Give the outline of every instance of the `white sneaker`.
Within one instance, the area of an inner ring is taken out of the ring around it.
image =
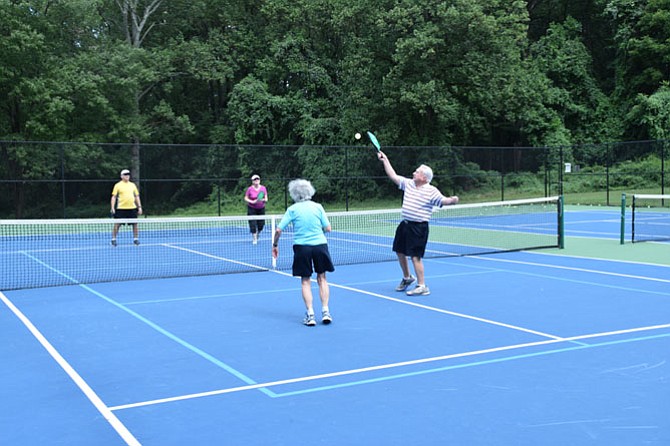
[[[423,296],[431,294],[429,288],[425,285],[417,285],[413,290],[405,292],[409,296]]]
[[[405,291],[409,285],[411,285],[416,279],[414,276],[410,275],[411,276],[407,279],[403,278],[399,284],[396,288],[396,291]]]
[[[304,318],[303,320],[303,324],[307,326],[316,326],[316,322],[315,315],[306,313]]]
[[[322,311],[322,323],[325,325],[327,325],[331,323],[332,321],[332,317],[329,312],[330,311]]]

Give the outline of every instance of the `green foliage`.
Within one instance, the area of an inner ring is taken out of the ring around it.
[[[610,21],[614,30],[613,38],[617,51],[613,64],[615,68],[616,81],[613,97],[626,119],[622,123],[625,139],[648,139],[651,135],[649,126],[635,119],[635,113],[631,115],[627,112],[638,102],[639,95],[649,96],[655,93],[668,79],[667,66],[670,47],[670,0],[601,0],[604,5],[604,14]]]
[[[615,166],[611,169],[613,180],[610,184],[615,188],[626,187],[624,188],[634,189],[659,186],[661,178],[661,161],[657,156],[651,155],[637,161],[627,160]]]
[[[670,0],[549,0],[526,2],[519,0],[262,0],[194,0],[187,2],[110,0],[32,1],[0,1],[0,140],[36,140],[133,143],[132,149],[112,154],[85,144],[69,147],[65,161],[81,175],[115,176],[119,166],[130,167],[141,177],[187,176],[240,179],[256,171],[279,182],[302,175],[315,181],[328,199],[337,199],[350,190],[347,178],[371,178],[382,175],[372,153],[345,150],[356,131],[374,130],[399,167],[407,168],[428,159],[437,172],[459,172],[455,177],[436,178],[441,187],[456,190],[474,190],[499,183],[501,175],[456,153],[444,159],[435,156],[432,147],[466,146],[563,147],[563,160],[553,154],[551,163],[576,161],[591,167],[608,161],[600,143],[631,138],[665,138],[670,119],[667,67],[670,55]],[[3,177],[22,178],[53,177],[60,161],[53,153],[38,153],[31,147],[9,146],[1,149]],[[181,184],[168,194],[172,197],[166,208],[209,193],[209,187]],[[148,144],[209,144],[207,150],[144,154]],[[366,179],[352,192],[353,197],[382,197],[395,192]],[[521,186],[532,179],[509,177],[509,181]],[[519,153],[516,165],[528,164],[527,153]],[[291,146],[282,152],[272,151],[271,146]],[[227,193],[242,185],[224,184]],[[318,157],[309,148],[324,146]],[[393,152],[398,147],[420,148]]]
[[[570,193],[582,193],[597,190],[606,190],[608,187],[613,190],[631,191],[648,189],[659,190],[661,175],[661,161],[657,156],[651,155],[637,161],[627,160],[617,164],[607,169],[603,166],[591,166],[583,168],[579,172],[566,175],[566,183],[570,185],[565,189]]]
[[[670,137],[669,131],[670,127],[670,86],[665,81],[656,92],[649,96],[642,94],[638,95],[634,106],[627,116],[628,122],[635,123],[639,126],[644,128],[647,134],[656,139],[663,140]]]
[[[383,134],[388,145],[533,145],[589,143],[619,138],[624,127],[616,106],[628,107],[637,94],[653,95],[664,78],[669,0],[598,0],[594,2],[554,0],[540,2],[473,0],[421,0],[354,2],[335,0],[304,0],[156,2],[157,9],[146,9],[149,2],[138,2],[136,10],[128,9],[128,1],[27,2],[18,0],[0,5],[0,91],[3,102],[0,130],[5,138],[57,140],[287,144],[347,144],[356,130],[372,129]],[[126,19],[147,13],[138,30],[128,27]],[[606,64],[615,44],[620,48],[612,69],[594,64]],[[639,133],[644,130],[634,118],[624,124]],[[612,87],[622,103],[614,105],[607,93]]]
[[[498,122],[504,112],[504,97],[508,90],[509,80],[522,62],[519,43],[524,41],[523,24],[529,20],[521,2],[500,4],[490,12],[491,3],[476,1],[455,1],[447,3],[429,0],[419,2],[411,1],[401,2],[382,17],[386,28],[379,31],[395,45],[391,54],[393,65],[383,80],[384,114],[382,118],[389,129],[389,138],[401,144],[439,145],[444,144],[464,144],[468,141],[489,140],[490,122]]]
[[[542,174],[535,174],[527,172],[520,172],[518,173],[512,173],[505,175],[505,186],[515,188],[521,191],[537,192],[542,190],[544,186],[544,179]]]
[[[531,46],[535,62],[539,68],[552,82],[546,91],[548,106],[556,111],[569,136],[560,140],[551,141],[552,144],[564,145],[578,143],[600,142],[617,137],[616,128],[611,121],[613,115],[609,100],[601,89],[594,76],[591,55],[581,39],[582,25],[569,16],[563,23],[550,25],[547,33]]]

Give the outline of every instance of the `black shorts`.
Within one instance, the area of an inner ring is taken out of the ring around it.
[[[395,237],[393,243],[393,251],[407,256],[423,258],[424,256],[429,234],[429,226],[428,222],[415,222],[403,220],[396,229]]]
[[[138,209],[117,209],[114,214],[114,218],[124,219],[128,219],[137,218],[138,216]]]
[[[319,245],[293,245],[294,256],[292,270],[293,276],[302,277],[311,277],[313,272],[320,274],[327,272],[334,272],[334,268],[327,244]]]

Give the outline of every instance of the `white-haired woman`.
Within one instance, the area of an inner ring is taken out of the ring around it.
[[[311,200],[316,190],[309,181],[302,179],[295,179],[288,184],[288,192],[295,203],[289,207],[277,227],[274,235],[272,251],[273,257],[277,258],[279,254],[278,242],[282,233],[289,225],[293,223],[294,233],[293,247],[294,255],[292,269],[293,276],[301,277],[302,295],[306,309],[305,317],[303,323],[308,326],[315,326],[316,322],[313,307],[313,297],[311,289],[311,275],[316,271],[322,310],[322,324],[330,324],[332,319],[329,309],[329,288],[326,277],[326,272],[333,272],[334,268],[329,251],[325,232],[331,232],[331,225],[322,206]]]

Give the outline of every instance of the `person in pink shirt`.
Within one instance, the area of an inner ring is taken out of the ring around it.
[[[252,184],[247,189],[244,196],[244,199],[247,204],[247,215],[265,215],[265,207],[268,200],[267,191],[266,187],[261,184],[261,180],[259,175],[255,174],[251,178]],[[256,220],[249,220],[249,225],[252,236],[252,244],[257,244],[259,236],[264,227],[265,223],[265,219],[260,219]]]

